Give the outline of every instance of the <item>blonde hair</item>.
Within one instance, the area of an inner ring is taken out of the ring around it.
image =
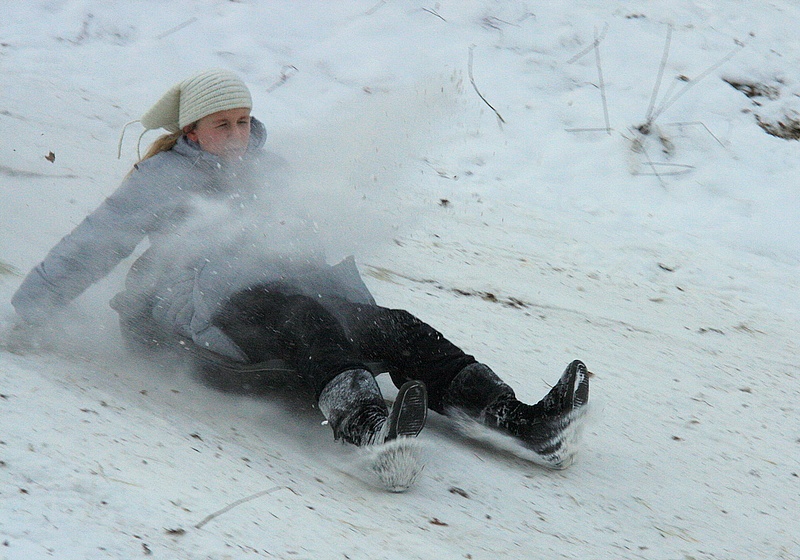
[[[157,138],[150,146],[142,158],[136,163],[140,163],[158,154],[159,153],[171,150],[175,145],[179,139],[184,133],[182,130],[177,132],[165,134]]]
[[[185,132],[182,131],[175,132],[164,134],[157,138],[148,148],[146,152],[129,171],[126,175],[126,177],[130,176],[136,168],[138,164],[162,152],[170,151],[175,146],[177,142]],[[189,132],[194,128],[195,124],[186,127],[186,132]]]

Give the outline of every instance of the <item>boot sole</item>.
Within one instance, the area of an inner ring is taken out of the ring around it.
[[[427,416],[427,391],[425,385],[420,381],[408,381],[400,388],[388,419],[389,427],[386,440],[392,440],[401,437],[416,437],[424,427]]]
[[[559,380],[543,400],[548,415],[560,415],[577,409],[587,404],[589,396],[589,383],[588,372],[584,363],[579,360],[575,360],[569,364]]]
[[[572,404],[574,410],[588,404],[589,394],[589,373],[584,363],[579,360],[575,360],[568,366],[568,370],[573,370],[575,377],[573,391],[573,400]]]

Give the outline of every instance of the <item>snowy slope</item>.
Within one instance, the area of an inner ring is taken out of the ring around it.
[[[795,38],[800,9],[794,2],[718,1],[607,2],[377,1],[327,2],[42,0],[4,2],[0,24],[0,305],[0,555],[2,559],[165,558],[690,558],[701,559],[800,558],[796,521],[800,508],[800,437],[798,345],[800,309],[800,143],[770,135],[800,121],[800,45]],[[235,69],[252,86],[256,115],[268,125],[270,147],[290,161],[321,225],[330,232],[332,258],[354,251],[367,281],[382,305],[408,308],[493,368],[529,402],[542,397],[569,360],[580,357],[592,371],[592,414],[578,459],[568,471],[550,472],[462,439],[448,420],[434,415],[420,438],[428,464],[417,487],[405,495],[386,494],[365,475],[358,451],[337,444],[306,396],[279,389],[264,398],[225,395],[202,386],[174,365],[143,362],[124,354],[108,299],[119,289],[125,265],[80,298],[59,345],[31,353],[6,350],[14,312],[8,302],[25,271],[115,188],[136,157],[137,125],[129,125],[117,160],[119,133],[176,80],[211,65]],[[647,136],[634,129],[655,115]],[[659,71],[668,35],[671,39],[661,80]]]

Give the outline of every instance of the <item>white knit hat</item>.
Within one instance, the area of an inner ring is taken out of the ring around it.
[[[146,130],[163,128],[171,132],[176,132],[210,114],[220,111],[239,108],[252,108],[252,98],[246,85],[235,73],[222,69],[210,69],[177,83],[164,94],[141,118],[141,123]]]

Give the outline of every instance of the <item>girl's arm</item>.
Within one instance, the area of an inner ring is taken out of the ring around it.
[[[156,228],[158,223],[169,211],[170,189],[158,180],[150,180],[149,173],[140,168],[133,171],[118,189],[68,235],[64,237],[28,275],[12,298],[12,302],[18,314],[30,322],[41,322],[77,297],[90,286],[107,275],[120,261],[129,256],[145,236]]]

